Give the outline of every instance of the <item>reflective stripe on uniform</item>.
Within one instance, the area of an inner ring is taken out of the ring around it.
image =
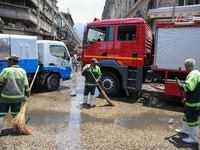
[[[97,84],[85,83],[85,85],[94,86],[98,85]]]
[[[199,125],[199,121],[195,121],[197,122],[187,122],[187,124],[191,127],[195,127]]]
[[[12,115],[16,115],[20,112],[11,112]]]
[[[0,115],[6,115],[8,113],[6,112],[0,112]]]
[[[1,96],[7,98],[23,98],[25,95],[24,94],[20,95],[13,96],[9,95],[4,95],[6,94],[1,93]]]
[[[186,102],[186,104],[185,102],[186,106],[192,107],[196,107],[200,106],[200,103],[190,103]]]

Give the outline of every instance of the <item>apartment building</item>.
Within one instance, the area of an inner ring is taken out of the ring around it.
[[[18,1],[12,0],[0,0],[0,33],[9,34],[35,35],[36,36],[40,39],[56,38],[57,35],[56,30],[54,27],[57,24],[55,19],[58,11],[58,7],[56,6],[57,0],[22,0]]]
[[[153,30],[158,19],[170,19],[170,18],[183,16],[187,17],[191,17],[195,16],[196,17],[200,16],[200,0],[106,0],[104,8],[102,15],[102,20],[107,19],[128,18],[140,17],[147,21],[152,28]]]
[[[77,47],[82,46],[82,41],[75,31],[73,27],[74,26],[74,22],[72,17],[70,13],[68,12],[59,12],[57,15],[56,19],[57,23],[56,27],[57,31],[57,35],[58,39],[63,41],[66,45],[67,46],[70,53],[72,54],[74,49]]]

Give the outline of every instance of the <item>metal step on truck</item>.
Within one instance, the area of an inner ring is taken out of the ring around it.
[[[85,31],[83,44],[82,59],[83,65],[90,62],[91,58],[95,58],[99,61],[98,65],[100,66],[102,73],[101,83],[99,83],[108,96],[114,96],[123,89],[128,94],[132,90],[140,91],[144,88],[142,86],[146,79],[153,80],[157,80],[158,83],[164,83],[164,88],[163,90],[166,95],[180,96],[180,91],[174,82],[176,77],[184,81],[187,74],[184,65],[184,63],[187,58],[191,58],[195,59],[197,68],[200,69],[200,51],[199,47],[200,39],[200,22],[195,21],[191,22],[191,21],[163,23],[156,23],[155,36],[153,35],[152,30],[146,22],[141,18],[128,18],[124,19],[96,20],[90,23],[88,23]]]
[[[70,79],[71,69],[71,65],[70,56],[67,48],[64,43],[59,41],[41,40],[37,40],[36,36],[13,35],[4,34],[0,34],[0,71],[1,73],[3,69],[7,67],[7,60],[5,60],[5,57],[7,57],[11,55],[11,54],[15,54],[19,57],[19,61],[18,65],[26,71],[29,82],[30,84],[36,71],[39,65],[39,70],[36,77],[35,84],[39,85],[40,86],[44,86],[50,91],[58,90],[57,89],[60,84],[60,79],[67,80],[65,79]]]

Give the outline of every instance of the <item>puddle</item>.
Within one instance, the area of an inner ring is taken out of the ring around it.
[[[181,120],[180,116],[173,116],[173,117],[169,115],[158,113],[152,112],[148,112],[150,113],[146,113],[139,115],[141,116],[135,117],[119,118],[115,119],[115,124],[123,128],[130,129],[140,129],[147,128],[151,126],[159,126],[163,127],[174,128],[181,124]]]
[[[113,123],[113,120],[106,119],[96,118],[95,118],[87,114],[85,114],[81,113],[81,118],[80,116],[81,120],[81,123],[94,122],[96,122],[104,124]]]
[[[51,111],[53,112],[45,111],[30,111],[28,112],[27,110],[26,115],[26,122],[28,119],[28,124],[38,124],[36,125],[45,124],[51,124],[57,122],[67,122],[69,119],[69,114],[64,112],[55,112]]]

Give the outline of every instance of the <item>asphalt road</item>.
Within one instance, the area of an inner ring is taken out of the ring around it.
[[[165,101],[160,97],[157,105],[152,105],[148,100],[148,94],[145,93],[139,97],[133,95],[127,98],[125,95],[109,98],[118,105],[115,107],[109,106],[105,99],[96,90],[94,104],[97,106],[93,108],[87,107],[80,107],[79,102],[83,100],[84,82],[84,78],[79,73],[73,72],[71,79],[63,82],[61,84],[58,91],[50,92],[43,90],[39,92],[37,88],[31,95],[28,101],[26,113],[27,127],[34,132],[32,135],[21,135],[14,132],[11,127],[11,121],[12,119],[10,113],[5,117],[0,138],[0,149],[5,150],[41,150],[46,149],[51,150],[77,150],[81,149],[86,150],[94,150],[98,149],[113,150],[153,150],[157,149],[161,150],[192,149],[198,149],[198,144],[186,144],[181,141],[181,137],[187,137],[184,135],[179,135],[173,129],[182,127],[183,105],[179,103]]]

